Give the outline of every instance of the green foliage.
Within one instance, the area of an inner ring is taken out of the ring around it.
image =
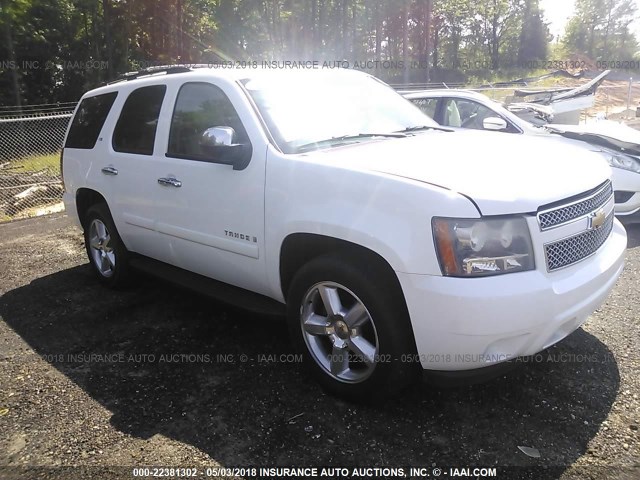
[[[627,61],[632,59],[638,48],[637,41],[630,31],[630,25],[635,20],[637,12],[636,5],[633,0],[576,0],[575,13],[567,26],[563,42],[567,47],[573,51],[584,54],[595,60],[610,61]]]
[[[33,156],[26,157],[15,161],[11,163],[11,170],[19,173],[32,172],[38,172],[46,169],[50,174],[57,175],[60,173],[60,152],[56,153]]]
[[[538,0],[163,0],[0,0],[0,105],[29,104],[76,100],[83,91],[115,78],[118,74],[154,65],[181,63],[206,63],[224,60],[251,61],[290,60],[346,61],[350,63],[368,61],[405,62],[405,69],[374,68],[371,72],[386,80],[424,82],[428,79],[463,82],[471,76],[487,79],[534,65],[533,61],[547,58],[551,38]],[[632,58],[639,46],[630,31],[630,24],[636,15],[634,0],[576,0],[576,11],[564,37],[563,46],[570,52],[583,53],[599,59]]]
[[[542,17],[542,12],[539,6],[539,0],[526,0],[524,4],[522,27],[520,32],[518,56],[518,61],[522,66],[532,61],[543,60],[547,58],[548,49],[551,38],[549,30]]]

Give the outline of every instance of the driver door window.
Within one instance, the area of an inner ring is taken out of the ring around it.
[[[242,123],[228,97],[217,86],[207,83],[185,83],[179,91],[174,110],[170,130],[167,157],[206,161],[208,157],[201,144],[202,135],[208,129],[214,127],[231,127],[235,130],[237,143],[248,143],[248,138]]]
[[[457,127],[480,130],[484,130],[483,122],[485,118],[499,116],[494,112],[481,104],[476,102],[464,99],[457,99],[449,98],[444,101],[444,126]]]

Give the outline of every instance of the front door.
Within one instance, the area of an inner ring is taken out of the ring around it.
[[[160,129],[168,133],[165,149],[158,148],[154,163],[155,179],[155,228],[170,252],[168,263],[233,285],[266,294],[264,247],[264,203],[266,143],[258,138],[250,138],[235,108],[222,88],[209,82],[189,82],[180,86],[174,102],[168,102],[163,111]],[[202,141],[203,132],[214,127],[232,127],[235,133],[235,142],[252,148],[251,160],[245,168],[236,171],[233,166],[212,161],[205,153]]]

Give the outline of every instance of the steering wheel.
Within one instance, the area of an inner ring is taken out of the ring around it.
[[[462,122],[461,127],[466,128],[475,128],[479,127],[476,124],[479,117],[477,113],[478,112],[474,113]]]

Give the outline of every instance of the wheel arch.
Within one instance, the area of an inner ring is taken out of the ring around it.
[[[281,246],[279,262],[280,284],[283,296],[286,299],[292,279],[300,268],[311,260],[320,256],[333,253],[347,256],[357,262],[365,262],[366,265],[374,267],[377,273],[383,276],[402,297],[403,303],[406,304],[399,280],[395,272],[387,260],[378,253],[364,246],[345,240],[325,235],[309,233],[291,233],[284,239]]]
[[[108,204],[104,196],[95,190],[88,188],[79,188],[76,193],[76,206],[78,217],[83,229],[86,229],[86,215],[88,210],[94,205],[101,203]]]

